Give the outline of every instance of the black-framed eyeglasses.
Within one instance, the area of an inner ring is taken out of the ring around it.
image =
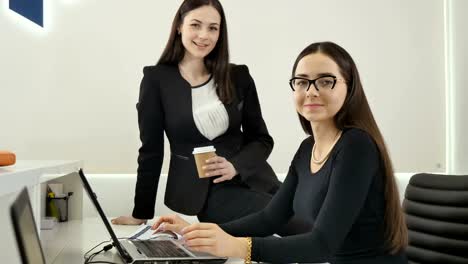
[[[309,87],[313,84],[315,89],[318,91],[330,90],[334,88],[337,82],[338,81],[343,79],[339,79],[335,76],[331,75],[326,75],[312,80],[306,78],[300,77],[295,77],[289,80],[289,82],[290,86],[293,91],[301,91],[306,92],[311,88]]]

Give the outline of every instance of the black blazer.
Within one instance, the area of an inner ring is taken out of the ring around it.
[[[202,210],[213,178],[199,179],[192,153],[194,147],[214,145],[217,155],[225,157],[233,164],[239,174],[231,180],[244,183],[254,190],[265,192],[272,192],[276,190],[280,183],[272,169],[266,161],[272,150],[274,142],[268,131],[262,116],[256,89],[254,82],[246,65],[231,65],[231,76],[236,92],[236,98],[232,103],[225,105],[229,118],[229,126],[226,132],[211,141],[202,135],[197,128],[193,119],[191,89],[190,84],[181,76],[177,66],[159,65],[144,67],[144,76],[141,83],[139,99],[137,105],[141,144],[139,151],[136,189],[135,194],[133,216],[142,219],[149,219],[154,217],[154,211],[156,195],[163,159],[164,149],[164,142],[163,133],[165,132],[170,144],[171,155],[164,203],[175,211],[189,215],[197,214]]]

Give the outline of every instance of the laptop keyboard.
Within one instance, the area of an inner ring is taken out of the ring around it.
[[[147,240],[136,240],[132,243],[143,253],[148,257],[191,257],[187,253],[183,251],[183,249],[177,246],[170,241],[164,240],[155,241]]]

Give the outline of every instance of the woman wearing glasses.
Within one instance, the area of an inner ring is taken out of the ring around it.
[[[216,255],[243,258],[248,262],[253,260],[278,263],[305,262],[324,262],[345,264],[392,264],[408,263],[404,251],[407,241],[407,231],[389,155],[364,93],[357,68],[351,56],[341,47],[331,42],[313,43],[302,51],[295,62],[290,83],[301,125],[309,137],[303,141],[292,161],[286,180],[266,208],[259,212],[220,226],[208,223],[188,224],[177,216],[162,217],[153,227],[157,228],[163,223],[162,228],[180,232],[183,236],[189,249],[208,252]],[[270,236],[294,214],[309,220],[313,227],[312,231],[302,234],[280,238]]]
[[[113,224],[141,224],[154,217],[155,200],[163,160],[165,132],[170,144],[171,156],[164,201],[166,205],[175,211],[189,215],[197,215],[199,220],[217,223],[224,223],[258,211],[265,207],[279,187],[280,183],[272,169],[266,161],[273,148],[273,140],[268,131],[262,116],[255,85],[246,65],[233,65],[229,63],[227,27],[223,8],[218,0],[184,0],[175,16],[167,45],[156,66],[145,67],[137,106],[141,145],[138,158],[138,174],[135,192],[135,204],[132,216],[122,216],[112,220]],[[218,156],[208,160],[204,171],[208,178],[199,178],[192,152],[194,148],[213,145]],[[301,232],[300,229],[285,229],[284,232]]]

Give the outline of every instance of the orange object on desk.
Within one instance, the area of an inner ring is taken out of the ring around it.
[[[0,150],[0,166],[6,166],[15,164],[16,160],[16,155],[13,153],[9,151],[6,151]]]

